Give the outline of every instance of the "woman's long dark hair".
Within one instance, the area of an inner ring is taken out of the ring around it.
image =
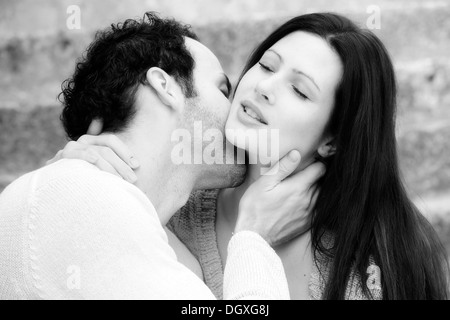
[[[398,166],[395,131],[396,99],[396,80],[391,60],[383,44],[372,32],[360,28],[346,18],[332,13],[319,13],[299,16],[285,23],[271,34],[252,54],[240,78],[258,62],[264,53],[284,36],[296,31],[305,31],[322,37],[339,56],[343,64],[343,76],[336,92],[334,109],[327,127],[328,133],[335,137],[336,154],[326,160],[327,172],[319,184],[320,189],[312,220],[312,244],[315,256],[319,253],[333,258],[323,298],[328,299],[344,299],[350,275],[353,269],[361,276],[361,285],[365,294],[369,295],[366,283],[368,277],[366,273],[371,257],[381,269],[383,299],[448,299],[448,265],[446,253],[434,230],[409,199],[402,183]],[[325,231],[330,232],[334,235],[334,245],[331,249],[324,246],[322,240]]]

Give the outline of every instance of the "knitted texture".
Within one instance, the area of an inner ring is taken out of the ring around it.
[[[205,282],[218,299],[222,299],[223,277],[223,269],[219,252],[215,228],[215,224],[217,211],[217,199],[219,190],[201,190],[193,193],[188,202],[171,220],[168,225],[169,229],[178,236],[180,240],[184,243],[200,263],[203,271]],[[369,290],[371,297],[364,295],[361,285],[361,278],[359,274],[352,272],[346,289],[346,299],[353,300],[382,299],[381,276],[380,269],[371,258],[370,264],[367,270],[369,277],[366,285]],[[309,284],[309,291],[310,299],[318,300],[322,299],[329,272],[331,260],[319,254],[314,262]],[[325,237],[326,245],[331,245],[331,236]]]
[[[224,276],[222,262],[218,248],[215,228],[217,199],[218,190],[206,190],[204,191],[197,191],[193,193],[189,199],[187,204],[174,215],[167,225],[170,230],[175,233],[197,259],[201,266],[203,273],[205,283],[211,290],[218,299],[223,299],[223,280]]]
[[[62,160],[21,177],[6,188],[0,196],[0,299],[212,299],[216,297],[193,272],[177,261],[176,253],[169,245],[167,235],[151,202],[143,192],[133,185],[111,174],[101,171],[86,162],[78,160]],[[225,285],[226,298],[247,298],[252,299],[285,298],[289,291],[279,283],[286,283],[280,260],[266,242],[251,233],[244,233],[233,239],[230,249],[231,258],[226,273],[232,275]],[[267,280],[263,286],[257,281],[250,282],[249,272]],[[202,260],[202,264],[210,267],[212,277],[216,277],[213,270],[223,270]]]
[[[271,300],[289,300],[289,290],[283,267],[281,260],[276,259],[277,255],[273,249],[269,250],[264,249],[269,245],[257,233],[249,231],[241,231],[233,235],[228,245],[228,249],[229,255],[225,269],[224,282],[228,284],[224,288],[224,295],[227,299],[234,300],[254,300],[258,299]],[[240,268],[237,264],[245,265],[248,268]]]

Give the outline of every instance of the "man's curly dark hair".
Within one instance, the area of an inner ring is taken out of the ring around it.
[[[191,54],[185,45],[184,36],[197,40],[197,36],[191,31],[190,26],[184,25],[172,19],[163,19],[153,12],[147,12],[141,20],[129,19],[122,23],[114,24],[109,28],[96,34],[95,39],[88,48],[83,58],[78,62],[73,76],[63,82],[59,98],[64,107],[61,118],[68,137],[75,140],[86,133],[92,120],[97,119],[103,120],[103,131],[110,132],[119,132],[125,129],[135,114],[135,94],[140,84],[146,84],[146,73],[152,67],[159,67],[177,80],[187,98],[194,97],[195,93],[193,81],[193,73],[195,62]]]

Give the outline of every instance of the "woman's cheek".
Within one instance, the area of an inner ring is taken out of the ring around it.
[[[305,117],[300,114],[293,111],[288,115],[282,119],[280,119],[280,129],[280,154],[286,154],[290,151],[294,149],[299,151],[303,157],[312,152],[311,150],[313,147],[311,138],[315,135],[314,130],[314,126],[310,126],[309,120],[303,121]]]

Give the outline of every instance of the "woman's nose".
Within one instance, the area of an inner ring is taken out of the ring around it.
[[[256,86],[255,90],[257,94],[257,98],[260,99],[266,103],[273,104],[275,103],[275,96],[273,93],[272,89],[272,85],[268,79],[266,79],[258,82]]]

